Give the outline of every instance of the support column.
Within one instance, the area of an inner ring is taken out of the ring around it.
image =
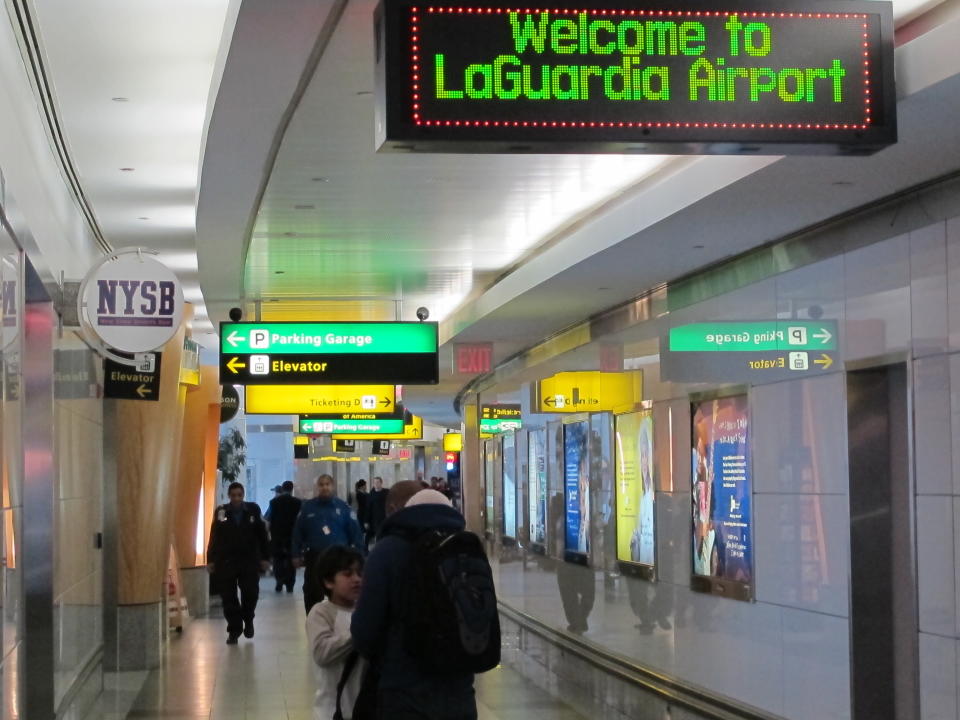
[[[216,463],[219,423],[220,391],[217,368],[212,366],[200,367],[200,385],[188,388],[184,416],[173,525],[173,536],[181,573],[181,581],[191,615],[199,617],[207,615],[209,600],[209,580],[205,565],[205,553],[213,507],[213,497],[215,493]],[[208,479],[212,479],[209,492],[206,487]],[[199,507],[202,494],[205,508]],[[212,447],[212,468],[210,465]]]
[[[467,529],[483,537],[484,527],[481,512],[485,501],[481,479],[482,461],[481,445],[479,435],[479,410],[476,396],[464,400],[462,407],[463,419],[463,450],[461,454],[461,489],[463,501],[463,509]]]
[[[167,619],[164,586],[168,562],[186,395],[186,388],[179,383],[186,324],[193,310],[188,306],[179,331],[162,349],[159,401],[105,400],[105,528],[109,536],[105,545],[105,667],[111,670],[135,670],[156,668],[160,663]]]

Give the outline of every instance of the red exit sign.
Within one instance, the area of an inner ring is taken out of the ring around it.
[[[493,343],[470,343],[468,344],[456,344],[454,349],[455,369],[458,374],[480,374],[487,373],[492,370],[493,352]]]

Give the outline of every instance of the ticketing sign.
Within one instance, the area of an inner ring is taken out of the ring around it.
[[[642,401],[642,372],[638,371],[615,373],[608,373],[593,371],[559,373],[534,384],[534,405],[540,413],[624,412],[631,410]]]
[[[740,0],[725,7],[705,0],[639,5],[634,2],[576,3],[570,0],[543,5],[516,6],[499,0],[438,6],[416,0],[382,0],[374,16],[380,51],[377,62],[377,143],[380,150],[459,152],[767,153],[812,152],[874,152],[896,141],[892,3],[800,0]]]
[[[251,323],[221,323],[220,346],[220,382],[249,385],[323,385],[375,383],[380,384],[436,384],[439,379],[438,352],[438,327],[436,323],[416,322],[377,323],[373,322],[339,323],[257,322]]]
[[[748,382],[762,382],[796,378],[830,371],[840,360],[838,321],[834,320],[768,320],[760,321],[700,323],[671,328],[667,336],[661,340],[661,372],[664,379],[683,382],[733,381]]]
[[[357,413],[383,415],[392,415],[396,410],[395,389],[393,385],[363,385],[359,386],[341,385],[325,385],[307,386],[281,385],[277,386],[253,385],[245,390],[245,413],[250,414],[272,414]]]

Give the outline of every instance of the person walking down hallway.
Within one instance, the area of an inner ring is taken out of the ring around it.
[[[291,552],[291,546],[293,530],[302,505],[301,500],[293,496],[294,483],[288,480],[281,485],[281,493],[270,501],[267,517],[269,521],[269,526],[276,592],[281,592],[286,585],[287,592],[292,593],[295,585],[296,573]]]
[[[207,551],[208,570],[213,576],[214,585],[221,596],[224,616],[227,622],[228,644],[236,644],[241,633],[248,638],[254,638],[254,617],[258,598],[260,573],[269,570],[269,542],[260,507],[255,503],[244,502],[244,485],[234,481],[228,488],[229,502],[216,508]]]
[[[383,482],[382,478],[378,476],[373,479],[373,486],[367,501],[367,511],[366,518],[369,525],[368,536],[368,544],[371,539],[375,539],[383,525],[387,514],[386,509],[388,491],[383,488]]]
[[[350,546],[364,553],[365,548],[361,530],[352,510],[348,504],[335,496],[334,478],[327,474],[321,474],[316,481],[316,497],[303,503],[292,533],[291,551],[295,567],[305,566],[303,590],[305,611],[309,613],[311,608],[324,597],[323,591],[314,580],[313,564],[318,556],[329,547],[336,545]]]

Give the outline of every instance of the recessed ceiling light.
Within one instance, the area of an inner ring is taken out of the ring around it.
[[[292,207],[297,210],[311,210],[317,207],[313,204],[296,204]]]
[[[141,216],[137,218],[138,220],[145,221],[149,220],[150,218],[146,216]]]
[[[136,169],[135,168],[129,167],[120,168],[121,173],[122,172],[132,172]]]
[[[693,249],[703,249],[706,247],[703,245],[695,245],[694,244]]]
[[[597,290],[600,291],[607,291],[611,289],[608,287],[598,287]]]
[[[368,95],[372,95],[372,91],[358,91],[357,90],[356,95],[361,96]]]
[[[112,97],[111,100],[115,102],[128,102],[129,99],[126,97],[116,96],[118,97]]]
[[[314,177],[310,179],[314,182],[328,183],[331,180],[327,177]]]

